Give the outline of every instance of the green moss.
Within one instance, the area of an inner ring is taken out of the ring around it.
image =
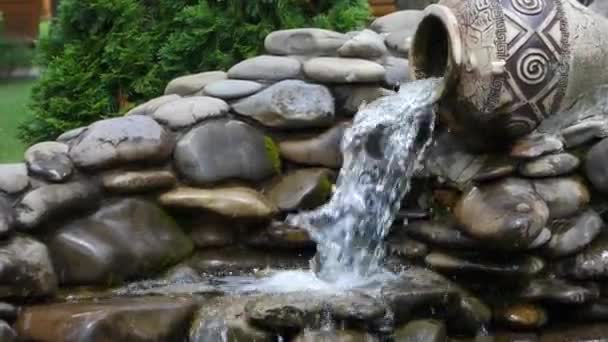
[[[268,157],[276,174],[281,174],[281,162],[279,149],[277,145],[271,137],[265,136],[264,139],[266,154]]]
[[[301,209],[310,210],[315,208],[323,204],[331,197],[332,191],[332,184],[328,176],[325,173],[320,179],[318,184],[316,188],[303,200],[301,205]]]

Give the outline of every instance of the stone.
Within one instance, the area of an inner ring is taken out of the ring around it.
[[[280,55],[312,55],[316,56],[335,55],[340,47],[349,40],[346,35],[336,32],[322,29],[312,28],[302,28],[300,29],[293,29],[276,31],[269,34],[266,38],[264,44],[266,51],[271,54]]]
[[[26,189],[30,185],[30,180],[28,176],[28,172],[27,167],[25,163],[19,163],[17,164],[0,164],[0,191],[6,193],[10,195],[19,193]]]
[[[429,253],[429,249],[427,245],[423,243],[406,237],[400,236],[390,236],[386,242],[388,253],[390,255],[396,256],[407,259],[413,259],[425,257]]]
[[[405,30],[412,31],[412,36],[423,17],[423,12],[419,10],[404,10],[402,11],[398,11],[381,17],[374,20],[370,26],[371,29],[378,33],[388,33]]]
[[[600,236],[591,243],[588,247],[578,254],[561,260],[555,265],[558,273],[567,277],[580,280],[584,280],[600,278],[608,276],[608,237]]]
[[[595,239],[599,235],[604,224],[600,216],[594,211],[590,209],[576,216],[569,218],[555,221],[550,224],[552,232],[552,237],[549,243],[543,248],[543,252],[550,257],[562,257],[577,253],[583,249]]]
[[[582,306],[575,307],[566,314],[568,318],[574,321],[584,322],[605,321],[608,319],[608,301],[602,298],[594,302],[588,303],[586,305]]]
[[[0,194],[0,239],[6,238],[13,231],[15,224],[15,219],[12,205],[10,201],[6,198]]]
[[[224,247],[232,245],[237,242],[237,238],[239,225],[232,220],[226,218],[218,215],[208,214],[192,219],[187,226],[190,232],[190,236],[196,247],[201,249],[217,247]]]
[[[17,334],[6,321],[0,320],[0,341],[5,342],[10,342],[17,341]]]
[[[551,240],[552,236],[552,232],[548,228],[544,228],[534,241],[528,246],[528,249],[534,249],[539,248],[545,245]]]
[[[70,130],[63,133],[59,136],[58,136],[56,140],[63,143],[68,143],[75,139],[76,139],[82,134],[88,130],[88,126],[84,127],[81,127]]]
[[[558,326],[544,331],[543,332],[540,338],[539,342],[574,341],[601,341],[608,336],[608,325],[605,323],[599,323],[591,324],[586,322],[583,324]]]
[[[418,321],[413,321],[402,327],[397,329],[394,334],[394,340],[402,342],[447,342],[447,330],[445,325],[442,321],[428,320],[416,320]]]
[[[182,96],[189,96],[194,95],[203,89],[207,85],[213,82],[227,78],[227,74],[222,71],[210,71],[212,72],[207,72],[179,77],[169,82],[165,90],[165,95],[176,94]]]
[[[315,331],[306,330],[294,338],[292,342],[379,342],[380,340],[376,337],[367,333],[351,330],[338,329],[340,330],[313,330]]]
[[[458,230],[453,222],[434,220],[432,221],[415,221],[405,227],[407,234],[415,238],[433,245],[447,248],[466,249],[477,249],[482,248],[481,243],[465,235],[462,231]]]
[[[407,59],[395,57],[387,57],[382,63],[382,65],[386,71],[384,83],[390,87],[396,88],[400,85],[411,81],[410,69],[409,62]]]
[[[502,248],[511,249],[518,249],[527,248],[542,231],[549,216],[549,208],[535,190],[531,183],[522,179],[508,178],[497,182],[472,188],[462,196],[456,206],[454,212],[460,228],[471,237]]]
[[[14,322],[16,320],[18,312],[19,311],[17,307],[11,304],[2,302],[1,304],[0,302],[0,319],[6,321],[10,322]],[[1,342],[1,337],[0,340]]]
[[[340,168],[342,164],[341,142],[345,131],[349,126],[349,124],[339,124],[317,136],[312,137],[308,139],[294,139],[284,140],[279,143],[279,148],[281,157],[293,162],[306,165],[317,166],[323,166],[331,168]]]
[[[52,296],[56,292],[58,284],[57,277],[55,272],[46,246],[43,244],[31,238],[23,236],[14,236],[11,238],[0,242],[0,282],[2,286],[0,290],[0,298],[21,299],[34,297],[35,298]]]
[[[202,121],[223,116],[228,113],[230,107],[224,100],[212,97],[204,96],[195,96],[184,98],[164,104],[157,109],[152,115],[155,120],[160,123],[167,126],[172,129],[177,130],[190,127]]]
[[[376,59],[382,57],[388,53],[384,40],[379,34],[369,29],[365,29],[344,43],[337,51],[341,57],[348,57],[368,59]]]
[[[548,319],[546,311],[540,306],[532,304],[515,304],[496,310],[494,314],[495,320],[499,323],[506,325],[512,328],[532,330],[540,328],[547,323]]]
[[[229,79],[237,79],[257,81],[279,81],[289,79],[298,79],[302,77],[302,66],[301,62],[294,58],[277,56],[263,55],[244,60],[232,67],[228,72]]]
[[[588,151],[585,162],[585,173],[594,188],[604,194],[608,194],[608,162],[605,161],[608,160],[608,139],[605,139],[596,144]]]
[[[277,208],[266,198],[258,192],[250,188],[233,186],[235,187],[219,187],[211,189],[206,189],[182,187],[172,190],[161,195],[158,200],[164,206],[176,208],[195,209],[204,209],[222,215],[235,218],[269,218],[277,212]]]
[[[187,339],[187,334],[191,319],[196,308],[195,304],[192,299],[163,297],[147,297],[142,298],[123,298],[77,303],[66,303],[44,304],[26,307],[20,314],[16,326],[19,336],[25,340],[74,342],[79,341],[183,341]]]
[[[561,134],[566,146],[570,148],[585,144],[596,139],[608,137],[608,119],[602,117],[598,118],[593,118],[587,119],[565,128],[561,132]]]
[[[583,182],[576,178],[549,178],[547,179],[537,180],[533,183],[537,194],[545,201],[549,209],[549,218],[554,219],[568,217],[578,212],[587,206],[590,201],[590,194]]]
[[[426,256],[425,261],[428,266],[442,273],[455,274],[482,274],[507,277],[518,276],[531,276],[536,274],[544,269],[545,264],[542,259],[535,257],[528,257],[510,258],[507,260],[493,260],[490,258],[481,257],[477,258],[467,258],[434,252]]]
[[[257,129],[245,123],[235,120],[214,120],[203,124],[193,129],[178,141],[174,154],[175,167],[187,181],[197,185],[204,185],[230,179],[240,179],[258,182],[280,172],[280,160],[276,146],[271,138],[265,136]]]
[[[608,6],[605,2],[600,0],[595,0],[597,1],[587,1],[588,3],[590,2],[589,9],[590,9],[595,12],[604,16],[604,17],[608,17]]]
[[[336,101],[336,113],[346,116],[352,116],[358,112],[362,106],[366,105],[382,97],[396,94],[393,91],[380,87],[372,85],[339,85],[332,88]]]
[[[226,100],[232,100],[252,95],[258,92],[264,88],[264,85],[257,82],[244,80],[219,80],[221,81],[214,82],[206,86],[204,90],[205,95],[215,97]]]
[[[287,212],[298,210],[311,210],[325,203],[331,196],[332,181],[330,180],[331,171],[327,169],[300,169],[285,174],[268,189],[267,195],[271,202],[273,202],[279,210]]]
[[[289,249],[300,250],[311,249],[315,247],[315,243],[311,238],[308,232],[304,229],[290,225],[284,222],[274,221],[266,227],[252,234],[251,239],[246,243],[253,247],[264,248],[269,250],[284,249]]]
[[[135,115],[140,115],[149,116],[153,115],[156,110],[165,104],[173,102],[181,99],[182,97],[175,94],[165,95],[155,98],[144,103],[132,109],[124,115],[126,116]]]
[[[71,176],[74,170],[73,164],[68,155],[69,148],[67,144],[56,142],[43,142],[32,146],[26,150],[24,158],[30,172],[46,180],[54,182],[63,182]]]
[[[109,192],[123,194],[134,194],[160,190],[174,187],[177,183],[177,180],[175,176],[171,171],[159,170],[137,171],[129,171],[115,170],[103,174],[101,178],[104,189]]]
[[[411,47],[415,32],[409,29],[403,29],[398,31],[392,32],[387,34],[385,38],[385,44],[395,55],[404,57],[409,56],[409,52]]]
[[[286,80],[275,84],[256,94],[232,104],[233,110],[237,113],[254,119],[267,127],[282,128],[297,128],[326,127],[332,124],[335,113],[334,100],[328,88],[322,85],[311,84],[298,80]]]
[[[172,137],[157,123],[152,119],[145,116],[135,115],[131,116],[102,120],[91,125],[74,143],[69,152],[70,157],[76,166],[89,169],[110,167],[122,164],[140,162],[150,163],[165,161],[173,151],[174,143]]]
[[[514,162],[506,158],[502,158],[498,158],[490,159],[484,161],[483,166],[475,175],[472,179],[476,182],[485,182],[507,177],[512,175],[516,170],[516,166]]]
[[[194,342],[230,341],[257,342],[270,342],[275,340],[275,334],[257,328],[248,323],[244,316],[245,306],[252,298],[248,296],[228,296],[213,298],[206,302],[199,310],[196,314],[191,328],[189,341]]]
[[[454,306],[448,310],[446,321],[448,325],[448,329],[459,332],[466,335],[475,334],[491,324],[492,320],[492,311],[485,303],[478,298],[473,296],[465,290],[460,289],[460,298]]]
[[[556,278],[546,278],[544,279],[533,279],[524,287],[516,293],[516,297],[528,301],[534,301],[558,304],[568,304],[579,305],[591,302],[599,298],[600,292],[594,288],[588,288],[581,285],[574,284],[562,279]]]
[[[559,176],[570,173],[577,169],[580,164],[579,159],[574,155],[566,153],[547,155],[521,165],[519,171],[523,176],[536,178],[537,177],[550,177]]]
[[[562,151],[564,146],[563,142],[559,138],[545,134],[533,134],[522,138],[514,143],[511,149],[510,155],[515,158],[530,159],[536,158],[546,154],[549,154]]]
[[[386,74],[386,71],[382,65],[368,60],[351,58],[318,57],[310,60],[304,63],[303,69],[306,76],[316,81],[324,83],[354,83],[377,82],[383,81]]]
[[[68,183],[48,185],[42,186],[27,193],[18,203],[15,207],[15,220],[22,230],[31,230],[43,223],[54,218],[58,218],[63,214],[81,210],[86,210],[95,208],[99,203],[101,194],[99,188],[96,184],[86,181],[76,181]]]
[[[141,199],[116,199],[109,202],[97,211],[89,216],[69,222],[53,231],[45,238],[62,285],[105,285],[150,275],[180,261],[191,253],[193,249],[192,241],[183,233],[172,218],[153,202]]]

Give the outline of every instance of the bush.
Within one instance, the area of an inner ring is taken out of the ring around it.
[[[21,127],[20,136],[27,144],[52,138],[66,130],[89,124],[95,120],[120,114],[135,104],[160,95],[168,81],[177,76],[209,70],[227,69],[238,61],[262,53],[263,39],[271,31],[283,28],[314,26],[342,31],[360,28],[366,24],[369,16],[368,0],[100,0],[62,0],[58,16],[51,26],[49,35],[40,41],[38,61],[46,70],[33,92],[32,109],[35,117]]]
[[[34,51],[26,42],[14,41],[3,38],[3,21],[2,14],[0,11],[0,79],[10,76],[15,69],[19,68],[30,67],[34,56]]]

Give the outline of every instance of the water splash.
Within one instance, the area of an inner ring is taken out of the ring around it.
[[[341,278],[357,284],[357,279],[364,280],[382,272],[380,264],[383,254],[382,241],[394,220],[402,199],[409,189],[409,181],[416,166],[431,138],[434,125],[434,115],[433,106],[443,92],[441,79],[426,79],[405,84],[396,95],[384,97],[364,107],[355,117],[352,127],[346,130],[342,143],[344,162],[338,178],[336,192],[327,204],[313,211],[301,213],[288,217],[288,223],[307,229],[317,244],[317,255],[315,269],[319,278],[331,283],[340,282]]]

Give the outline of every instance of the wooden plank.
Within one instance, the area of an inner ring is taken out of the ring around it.
[[[0,0],[0,10],[3,14],[5,29],[5,33],[9,38],[32,40],[37,39],[42,7],[42,0]]]
[[[385,15],[393,12],[397,10],[396,9],[395,0],[369,0],[370,6],[372,10],[373,15],[377,17]]]

